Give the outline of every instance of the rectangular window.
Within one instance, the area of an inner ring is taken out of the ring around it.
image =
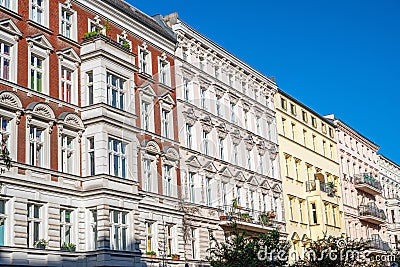
[[[108,104],[114,107],[123,110],[124,108],[124,86],[125,80],[113,74],[109,73],[107,73],[107,84]]]
[[[263,208],[264,209],[261,211],[266,212],[268,211],[268,205],[267,194],[262,194]]]
[[[0,42],[0,78],[5,80],[9,80],[10,78],[9,73],[10,75],[10,67],[11,57],[10,52],[11,48],[9,45],[2,42]]]
[[[141,70],[142,73],[149,74],[151,75],[150,62],[150,56],[149,51],[146,50],[142,48],[139,51],[140,66]]]
[[[201,89],[200,87],[200,102],[201,102],[200,104],[202,109],[207,109],[206,104],[206,89],[202,87]]]
[[[221,187],[222,191],[221,189],[222,193],[222,204],[225,209],[227,206],[227,183],[224,182],[223,181],[221,185],[222,189]]]
[[[293,203],[294,199],[293,198],[289,198],[289,204],[290,212],[290,216],[291,220],[294,220],[294,216]]]
[[[93,72],[88,72],[86,75],[87,82],[88,98],[88,105],[90,105],[94,104],[94,93],[93,88]]]
[[[305,130],[303,130],[303,143],[306,148],[307,146],[307,131]]]
[[[90,244],[90,249],[93,250],[97,249],[97,210],[93,209],[94,210],[90,210]]]
[[[326,149],[326,141],[323,141],[322,146],[323,144],[323,154],[325,157],[327,153],[325,152],[327,152]]]
[[[146,252],[156,251],[155,250],[155,242],[154,227],[154,223],[150,222],[146,222],[145,224],[146,228]]]
[[[189,172],[188,177],[189,196],[190,202],[195,203],[195,193],[194,188],[195,186],[194,181],[195,173],[191,172]]]
[[[285,137],[286,135],[286,119],[282,118],[282,133]]]
[[[232,151],[233,157],[233,164],[238,165],[238,145],[234,144],[233,145],[233,153]]]
[[[313,224],[317,224],[317,214],[316,205],[315,203],[311,203],[311,208],[312,222]]]
[[[330,145],[330,158],[332,159],[334,154],[333,147],[333,145]]]
[[[10,9],[10,0],[0,0],[0,5],[8,9]]]
[[[220,75],[220,70],[218,66],[215,66],[214,70],[214,74],[216,79],[219,79]]]
[[[281,108],[285,110],[287,109],[287,104],[286,100],[287,99],[281,98]]]
[[[142,118],[142,126],[144,130],[149,131],[150,129],[150,104],[146,102],[143,101],[142,104],[141,116]]]
[[[72,20],[73,14],[67,10],[63,8],[62,10],[61,19],[61,34],[68,38],[71,38],[72,24]]]
[[[247,168],[250,169],[252,168],[251,161],[251,155],[250,150],[247,149],[245,150],[246,152]]]
[[[241,206],[241,187],[237,186],[236,187],[236,195],[237,205],[240,206]]]
[[[243,110],[244,120],[244,126],[247,130],[249,128],[248,125],[248,111],[247,110]]]
[[[300,222],[303,222],[303,201],[299,201],[299,208]]]
[[[183,86],[184,96],[184,100],[187,102],[189,102],[189,93],[190,95],[189,86],[189,81],[187,79],[183,79]]]
[[[172,255],[175,251],[175,237],[174,226],[172,225],[167,225],[166,229],[167,245],[166,249],[167,255]]]
[[[209,145],[208,134],[207,132],[203,130],[202,132],[203,146],[203,152],[205,155],[209,155]]]
[[[261,126],[261,118],[258,116],[256,116],[256,126],[257,134],[261,136],[262,135]]]
[[[224,160],[224,140],[221,138],[219,138],[218,141],[219,157],[222,160]]]
[[[182,58],[184,61],[188,61],[188,53],[187,49],[182,49]]]
[[[294,104],[290,104],[291,112],[293,115],[296,115],[296,106]]]
[[[65,68],[61,68],[61,99],[66,102],[71,103],[72,89],[73,82],[72,81],[72,72],[69,70]]]
[[[259,171],[263,176],[264,174],[264,167],[263,162],[264,160],[262,155],[260,155],[259,158]]]
[[[30,126],[30,135],[29,139],[30,147],[30,164],[34,166],[43,167],[44,147],[43,149],[44,144],[44,140],[43,131],[35,127]]]
[[[163,165],[163,179],[164,183],[163,187],[164,191],[163,189],[164,194],[168,196],[172,196],[172,166],[170,165]]]
[[[95,175],[95,156],[94,143],[94,139],[95,138],[91,137],[89,138],[88,139],[88,153],[89,171],[89,175],[91,176]]]
[[[243,93],[246,93],[247,89],[247,83],[246,82],[242,82],[241,84]]]
[[[212,206],[211,199],[211,180],[212,182],[211,178],[207,177],[206,177],[205,181],[206,185],[205,188],[206,186],[206,202],[207,206]]]
[[[164,60],[160,60],[159,65],[159,79],[160,83],[164,84],[169,86],[170,85],[170,81],[169,72],[170,71],[169,62]]]
[[[43,59],[40,58],[33,54],[31,56],[30,76],[30,89],[31,89],[38,92],[42,92],[43,88],[43,77],[44,73],[43,66]]]
[[[326,224],[330,225],[329,224],[329,218],[328,205],[326,204],[325,203],[324,208],[325,212]]]
[[[143,190],[148,191],[152,191],[152,184],[153,178],[152,178],[151,161],[150,159],[144,159],[143,162],[143,170],[144,174],[143,181]]]
[[[232,123],[236,123],[236,119],[235,106],[236,106],[234,102],[230,102],[230,109],[231,121]]]
[[[308,117],[307,112],[303,110],[302,113],[302,118],[304,122],[308,122]]]
[[[333,205],[332,210],[333,224],[335,227],[336,225],[336,209]]]
[[[327,133],[326,124],[324,123],[322,123],[321,127],[322,129],[322,131],[325,135]]]
[[[312,126],[315,128],[317,128],[317,122],[315,117],[311,117],[312,121]]]
[[[0,140],[5,141],[6,147],[7,148],[9,149],[9,140],[8,142],[10,135],[10,125],[8,120],[3,117],[0,117]]]
[[[28,204],[28,229],[27,227],[28,235],[28,246],[31,247],[35,247],[36,243],[42,236],[42,231],[41,227],[42,221],[42,208],[40,205],[32,204]]]
[[[331,128],[329,128],[329,135],[331,138],[335,138],[334,137],[333,129]]]
[[[44,10],[44,0],[31,0],[31,19],[37,23],[42,24],[43,24],[43,20],[44,14],[43,16]]]
[[[222,97],[218,96],[216,98],[216,110],[217,116],[221,117],[222,116],[221,103],[221,98]]]
[[[290,177],[290,157],[286,156],[285,158],[285,162],[286,176],[289,177]]]
[[[188,124],[186,124],[186,147],[191,149],[192,147],[192,126]]]
[[[299,166],[300,162],[296,160],[295,163],[295,171],[296,179],[298,182],[300,177],[299,176]]]
[[[163,109],[162,112],[162,135],[167,138],[170,138],[170,111]]]
[[[203,57],[199,57],[199,66],[200,70],[203,70],[204,72],[205,62],[204,64],[205,61]]]
[[[60,247],[63,247],[64,244],[68,244],[73,243],[72,236],[72,210],[62,209],[60,211]]]
[[[296,133],[295,135],[296,129],[295,123],[294,125],[292,122],[291,126],[292,134],[292,139],[295,140],[296,138]]]
[[[0,246],[4,246],[5,244],[5,238],[6,234],[5,223],[7,218],[6,203],[7,203],[6,200],[2,199],[0,201],[0,238]]]
[[[111,245],[111,249],[114,250],[126,250],[127,248],[127,235],[128,233],[127,212],[112,210],[110,212],[110,224],[111,239],[110,237]]]
[[[233,87],[234,82],[233,75],[234,74],[229,74],[228,78],[229,86],[232,87]]]
[[[317,150],[316,143],[316,136],[314,135],[312,136],[313,146],[313,150],[316,151]]]
[[[74,142],[74,138],[71,137],[66,135],[62,135],[61,140],[62,144],[61,148],[61,152],[62,172],[72,174],[74,171],[74,159],[75,155]]]
[[[109,139],[109,174],[115,176],[122,178],[126,178],[126,144],[125,144],[120,141],[110,138]]]
[[[192,228],[191,231],[191,250],[193,259],[197,259],[198,258],[197,251],[197,230],[194,228]]]

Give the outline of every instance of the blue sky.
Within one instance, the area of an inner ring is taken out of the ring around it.
[[[127,0],[132,4],[149,15],[160,14],[164,15],[177,11],[184,21],[252,66],[268,76],[275,76],[278,86],[322,115],[333,113],[362,134],[381,146],[380,152],[400,164],[399,141],[400,124],[398,120],[399,114],[400,64],[400,2],[396,0],[350,0],[320,0],[238,1],[234,0],[228,1],[204,0],[200,1],[186,0]]]

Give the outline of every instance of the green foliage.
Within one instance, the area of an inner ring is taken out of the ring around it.
[[[88,38],[94,36],[98,34],[98,32],[94,31],[90,32],[88,32],[84,34],[84,38]]]
[[[11,159],[9,151],[6,144],[7,138],[6,136],[2,136],[1,138],[0,160],[2,160],[5,165],[7,170],[9,170],[11,167],[11,163],[12,159]],[[5,169],[1,168],[0,169],[0,174],[4,173],[5,171]],[[0,186],[1,188],[2,184],[0,181]]]
[[[48,241],[44,239],[41,239],[37,240],[34,244],[35,247],[39,247],[41,246],[46,247],[48,245]]]
[[[122,46],[128,49],[130,49],[130,44],[129,43],[125,41],[126,42],[122,43]]]
[[[68,243],[64,242],[62,246],[65,250],[66,249],[71,252],[75,251],[76,247],[76,245],[72,243]]]
[[[280,240],[280,236],[279,232],[275,230],[268,233],[255,236],[251,236],[238,229],[236,224],[231,224],[233,231],[227,235],[224,242],[219,242],[213,236],[211,237],[215,245],[215,246],[209,249],[210,256],[206,258],[210,263],[211,266],[216,267],[245,267],[272,266],[272,260],[275,267],[287,265],[287,260],[279,260],[276,252],[283,251],[287,254],[290,247],[289,242]]]
[[[370,242],[361,240],[360,241],[352,240],[349,238],[335,237],[329,236],[325,236],[315,241],[311,241],[309,246],[306,250],[305,257],[292,265],[292,267],[373,267],[379,267],[384,266],[383,262],[374,261],[366,252],[370,246]]]
[[[156,252],[154,251],[148,251],[147,250],[146,255],[156,255]]]

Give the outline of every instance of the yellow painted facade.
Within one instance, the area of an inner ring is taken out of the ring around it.
[[[302,255],[310,239],[315,240],[325,235],[339,236],[345,233],[341,187],[339,176],[339,167],[335,126],[318,114],[280,90],[275,96],[275,100],[279,150],[285,212],[286,228],[289,239],[292,243],[292,248]]]

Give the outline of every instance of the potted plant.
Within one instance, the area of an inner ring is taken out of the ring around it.
[[[177,254],[171,254],[171,256],[172,260],[176,261],[180,259],[180,256]]]
[[[270,218],[275,218],[276,216],[277,215],[273,212],[268,212],[267,216]]]
[[[130,44],[128,42],[124,41],[122,44],[122,46],[128,49],[130,49]]]
[[[226,215],[222,215],[218,218],[220,218],[220,220],[227,220],[227,216]]]
[[[151,258],[156,258],[156,252],[154,251],[147,251],[146,254],[147,255]]]
[[[94,36],[98,34],[98,32],[94,31],[90,32],[88,32],[84,34],[83,38],[88,38]]]
[[[64,242],[61,248],[61,251],[64,251],[75,252],[76,248],[76,245],[72,243],[68,243]]]
[[[235,198],[232,200],[232,204],[233,208],[237,208],[238,205],[237,198]]]
[[[35,248],[40,249],[46,249],[47,245],[48,245],[48,241],[44,239],[41,239],[37,240],[34,244]]]
[[[260,216],[260,220],[263,225],[267,225],[270,219],[269,218],[267,215],[268,214],[263,213],[265,214],[261,214]]]

